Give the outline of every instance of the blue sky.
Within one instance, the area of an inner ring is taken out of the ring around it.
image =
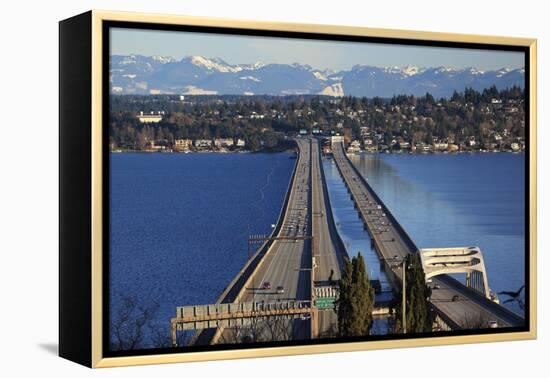
[[[519,68],[524,67],[524,54],[520,52],[505,52],[485,50],[441,48],[326,41],[264,37],[238,36],[198,33],[112,28],[111,33],[111,54],[116,55],[138,54],[147,56],[156,55],[170,56],[178,59],[192,55],[199,55],[211,58],[218,57],[231,64],[253,63],[259,61],[265,63],[295,63],[308,64],[317,69],[346,70],[357,64],[370,65],[382,67],[411,65],[424,67],[448,66],[457,68],[474,67],[484,70],[492,70],[504,67]]]

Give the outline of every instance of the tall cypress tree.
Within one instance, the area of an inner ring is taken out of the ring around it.
[[[374,289],[371,287],[362,255],[359,252],[358,256],[347,262],[343,272],[342,277],[339,281],[340,295],[337,301],[337,305],[336,309],[338,316],[338,321],[339,331],[342,336],[361,336],[368,335],[372,322],[372,312],[374,304]]]
[[[338,317],[338,327],[339,331],[342,336],[348,336],[348,331],[351,327],[352,317],[352,281],[353,267],[351,261],[347,260],[344,267],[341,278],[338,282],[339,286],[339,297],[336,302],[336,310]]]

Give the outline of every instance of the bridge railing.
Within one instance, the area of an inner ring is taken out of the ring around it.
[[[257,312],[264,312],[284,310],[307,309],[311,308],[312,301],[306,300],[289,300],[287,301],[255,302],[221,303],[197,306],[187,306],[177,307],[176,312],[176,316],[178,319],[191,321],[195,318],[208,317],[206,316],[214,317],[221,315],[241,314],[246,313],[252,315]]]
[[[171,319],[172,337],[172,344],[177,344],[177,331],[199,330],[203,332],[215,331],[215,335],[221,328],[234,327],[246,327],[252,325],[253,319],[261,321],[265,319],[281,317],[289,319],[303,318],[312,312],[312,302],[305,300],[297,301],[289,300],[291,301],[271,302],[254,302],[224,303],[196,306],[177,307],[176,317]]]

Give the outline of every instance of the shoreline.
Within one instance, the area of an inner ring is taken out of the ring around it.
[[[281,150],[267,150],[251,151],[247,150],[241,151],[193,151],[183,152],[179,151],[155,150],[110,150],[109,152],[110,154],[123,153],[154,154],[178,154],[182,155],[195,154],[232,154],[230,155],[239,154],[246,154],[269,153],[280,153],[284,152],[291,153],[296,152],[292,149],[283,149]]]
[[[191,154],[246,154],[269,153],[279,153],[284,152],[291,153],[296,152],[292,149],[284,149],[280,150],[267,150],[251,151],[247,150],[241,151],[190,151],[186,152],[161,150],[109,150],[110,154],[122,153],[155,154],[180,154],[184,155]],[[498,151],[476,150],[471,151],[457,151],[449,152],[445,151],[423,152],[399,151],[377,151],[375,152],[363,151],[355,153],[346,153],[346,155],[369,155],[384,154],[407,155],[443,155],[466,154],[489,154],[500,153],[521,154],[525,154],[527,151]]]

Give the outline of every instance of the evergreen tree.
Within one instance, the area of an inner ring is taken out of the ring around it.
[[[351,262],[347,260],[342,277],[339,281],[340,295],[337,301],[337,305],[336,309],[338,316],[338,323],[339,331],[342,336],[363,336],[368,335],[372,322],[372,314],[374,302],[374,289],[371,287],[362,255],[359,252],[358,256],[353,258]]]

